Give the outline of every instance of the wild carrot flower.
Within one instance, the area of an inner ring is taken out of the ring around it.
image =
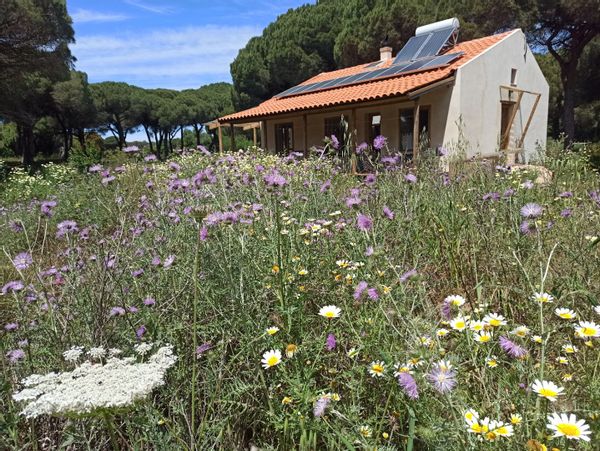
[[[499,340],[501,348],[510,356],[514,358],[524,358],[527,354],[527,350],[526,350],[509,339],[505,336],[501,336]]]
[[[261,362],[264,369],[268,369],[281,363],[282,357],[281,351],[277,349],[278,350],[271,350],[264,353]]]
[[[397,377],[399,385],[402,387],[406,395],[411,399],[418,399],[419,395],[418,392],[418,388],[415,380],[411,374],[407,372],[399,372]]]
[[[341,314],[341,309],[334,305],[329,305],[322,307],[319,311],[319,315],[329,319],[338,318]]]
[[[554,383],[550,381],[541,381],[536,379],[530,388],[541,397],[545,398],[553,402],[556,401],[558,396],[563,394],[564,388],[558,386]]]
[[[547,427],[554,432],[553,438],[564,437],[571,440],[579,440],[590,441],[590,433],[591,435],[590,427],[585,422],[585,420],[578,420],[574,414],[568,415],[564,413],[560,414],[556,413],[552,413],[551,415],[548,415],[548,422]]]

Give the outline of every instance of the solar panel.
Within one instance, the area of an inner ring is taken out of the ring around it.
[[[442,66],[446,65],[463,55],[463,52],[457,52],[459,53],[448,54],[437,56],[427,62],[423,65],[422,65],[420,69],[429,69],[433,67]]]
[[[446,44],[454,32],[456,30],[452,27],[447,28],[435,31],[429,34],[429,38],[414,57],[418,58],[422,58],[421,57],[437,55],[439,52]]]
[[[425,35],[415,36],[410,38],[396,56],[392,64],[396,64],[401,62],[413,60],[414,56],[426,42],[429,38],[429,34],[423,34]]]

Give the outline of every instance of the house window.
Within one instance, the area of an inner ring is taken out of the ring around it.
[[[517,84],[517,70],[516,68],[512,68],[511,71],[511,83],[510,81],[511,86],[516,86]]]
[[[276,151],[279,153],[284,153],[287,151],[292,151],[294,147],[293,140],[293,123],[283,123],[275,125]]]
[[[368,142],[371,146],[373,144],[374,140],[377,136],[381,135],[381,117],[380,113],[374,113],[368,115],[367,132],[367,136]]]
[[[334,134],[340,142],[344,140],[343,139],[341,125],[341,116],[337,116],[333,117],[325,118],[324,123],[324,136],[329,138]]]
[[[414,108],[400,110],[400,149],[409,161],[412,157],[414,152],[413,146],[414,140]],[[429,140],[429,107],[420,107],[419,112],[419,129],[420,131],[419,142],[423,142],[425,140],[428,144]]]

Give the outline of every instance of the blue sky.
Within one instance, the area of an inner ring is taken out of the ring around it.
[[[314,3],[314,0],[107,0],[100,1],[79,0],[67,0],[67,6],[74,23],[76,43],[70,47],[77,60],[76,69],[87,72],[90,82],[107,81],[121,81],[147,88],[160,87],[174,89],[196,88],[205,84],[221,81],[231,81],[229,66],[237,54],[250,38],[261,34],[262,30],[280,14],[306,3]]]

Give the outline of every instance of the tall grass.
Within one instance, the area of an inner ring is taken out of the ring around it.
[[[109,448],[116,441],[118,447],[141,449],[299,449],[523,449],[529,440],[563,448],[566,439],[550,439],[545,413],[572,412],[592,426],[592,443],[569,442],[584,449],[598,449],[600,403],[599,338],[583,340],[573,336],[578,320],[598,321],[594,308],[600,303],[599,252],[600,205],[590,195],[600,182],[583,157],[572,155],[545,161],[555,177],[545,186],[528,183],[536,174],[500,171],[478,166],[447,176],[431,165],[422,165],[407,179],[405,170],[391,168],[371,178],[348,176],[323,159],[278,158],[258,152],[209,156],[186,155],[167,163],[129,163],[122,173],[78,175],[44,191],[46,198],[16,202],[8,197],[0,216],[0,275],[2,281],[21,280],[27,289],[0,296],[0,324],[18,323],[18,329],[0,331],[3,382],[0,388],[0,448]],[[72,346],[130,349],[140,341],[173,344],[179,359],[168,375],[167,384],[126,412],[113,415],[114,432],[99,418],[78,419],[49,417],[26,420],[11,397],[26,375],[67,369],[61,354]],[[442,314],[445,297],[461,294],[467,302],[450,313],[482,320],[489,313],[502,314],[508,323],[497,328],[487,324],[494,337],[487,345],[475,342],[475,333],[454,331]],[[468,432],[463,415],[471,407],[484,416],[509,422],[513,413],[524,417],[510,437],[491,438]],[[457,386],[449,392],[440,394],[426,376],[440,359],[449,360],[456,370]],[[419,391],[418,399],[411,399],[393,376],[395,362],[410,366]],[[529,389],[535,379],[552,380],[566,389],[555,403],[538,397]],[[513,359],[500,347],[499,336],[506,336],[528,351],[526,358]],[[531,202],[543,206],[543,214],[524,228],[520,208]],[[77,232],[56,238],[57,226],[63,220],[76,220],[79,230],[89,227],[89,238]],[[264,351],[281,349],[284,361],[266,371],[260,364]],[[18,271],[11,262],[21,251],[31,254],[34,263]],[[328,320],[317,314],[327,304],[341,308],[341,317]],[[556,307],[572,308],[578,315],[575,321],[562,320],[553,313]],[[530,299],[535,292],[549,292],[556,300],[545,306]],[[368,371],[373,361],[384,361],[384,377],[372,377]],[[312,411],[322,396],[331,398],[322,417]],[[51,216],[41,214],[40,201],[54,199]],[[372,227],[357,227],[358,213],[372,218]],[[510,333],[521,324],[531,329],[523,338]],[[11,361],[9,351],[23,348],[25,357]],[[579,352],[567,355],[562,346],[572,342]],[[289,344],[299,347],[292,357],[285,356]],[[328,334],[335,336],[335,348],[326,347]],[[349,207],[345,199],[355,196],[361,202]],[[265,332],[271,325],[280,328],[273,336]],[[532,335],[542,335],[542,345],[532,341]],[[273,183],[273,174],[281,175],[284,181]],[[359,294],[360,281],[369,287]],[[110,314],[116,306],[126,313]]]

